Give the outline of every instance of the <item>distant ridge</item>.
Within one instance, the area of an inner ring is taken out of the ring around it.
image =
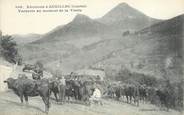
[[[139,32],[141,32],[144,33],[150,31],[153,33],[153,32],[157,33],[172,34],[182,34],[184,32],[183,27],[184,29],[184,14],[177,16],[171,19],[166,20],[162,22],[160,22],[149,27],[145,28]]]
[[[14,42],[15,40],[17,44],[27,44],[38,40],[41,39],[41,35],[39,34],[31,34],[21,35],[16,34],[12,35],[12,36],[14,40]]]
[[[85,15],[79,14],[75,16],[75,17],[71,22],[67,24],[62,26],[61,28],[57,27],[58,28],[54,30],[56,31],[49,32],[48,34],[43,35],[41,39],[34,42],[34,43],[38,43],[52,41],[64,40],[75,39],[82,37],[89,36],[94,36],[105,32],[102,32],[106,29],[108,29],[106,25],[99,22],[95,20],[93,20],[87,16]]]
[[[87,36],[94,36],[99,35],[97,36],[102,36],[106,35],[107,36],[111,35],[116,36],[120,36],[121,35],[123,31],[131,30],[132,31],[136,31],[142,29],[160,21],[161,20],[154,19],[147,16],[125,3],[121,3],[114,8],[101,18],[99,19],[92,19],[89,17],[85,15],[81,14],[77,14],[71,22],[67,24],[60,27],[58,27],[50,32],[42,36],[43,37],[39,40],[34,42],[34,43],[38,43],[52,41],[65,40],[72,39],[76,39]]]

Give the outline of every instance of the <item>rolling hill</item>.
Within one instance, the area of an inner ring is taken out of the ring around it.
[[[105,69],[110,71],[113,69],[119,70],[123,66],[130,69],[130,70],[143,73],[150,74],[158,78],[164,77],[164,70],[168,71],[168,77],[174,77],[171,79],[177,80],[177,78],[181,78],[182,72],[182,44],[183,36],[182,32],[183,22],[183,15],[179,16],[151,26],[136,33],[128,36],[117,39],[107,39],[99,41],[83,47],[81,52],[72,55],[63,60],[63,65],[65,69],[69,71],[73,70],[87,67],[92,66],[105,68]],[[171,67],[167,68],[166,66],[166,62],[169,58],[172,62]],[[177,30],[177,32],[174,31]]]
[[[143,73],[148,72],[148,74],[151,74],[159,78],[164,76],[164,71],[167,71],[167,77],[173,77],[171,78],[175,80],[178,78],[182,78],[182,64],[183,66],[182,58],[184,53],[183,52],[183,41],[184,37],[183,33],[184,21],[184,15],[181,15],[174,18],[156,24],[142,30],[136,33],[123,38],[118,39],[113,42],[111,41],[107,41],[101,42],[91,45],[87,47],[87,51],[90,52],[95,50],[95,53],[99,52],[103,50],[107,52],[106,47],[104,46],[113,47],[109,49],[115,48],[106,55],[101,57],[101,60],[96,62],[95,66],[99,65],[103,65],[107,67],[110,66],[114,67],[114,66],[118,67],[125,66],[130,69],[134,71],[142,72]],[[169,66],[171,67],[166,67],[167,65],[167,60],[168,60],[172,61],[171,62]]]
[[[28,34],[24,35],[14,34],[13,36],[12,34],[12,39],[13,37],[14,41],[16,41],[16,43],[21,45],[22,44],[27,44],[37,40],[41,38],[41,35],[37,34]]]

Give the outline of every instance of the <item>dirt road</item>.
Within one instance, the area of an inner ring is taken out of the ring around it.
[[[111,100],[103,100],[103,106],[99,105],[92,104],[91,106],[82,105],[82,104],[67,103],[63,105],[61,105],[57,104],[54,100],[51,100],[51,107],[49,113],[49,115],[181,115],[182,113],[172,110],[168,111],[170,112],[164,111],[162,111],[157,107],[153,105],[149,104],[140,104],[140,106],[138,107],[122,102],[115,101]],[[29,105],[26,106],[25,104],[23,105],[21,104],[19,99],[13,92],[9,91],[7,92],[0,93],[0,115],[16,115],[14,114],[21,115],[45,115],[44,111],[43,113],[44,107],[44,105],[40,97],[33,97],[29,98]]]

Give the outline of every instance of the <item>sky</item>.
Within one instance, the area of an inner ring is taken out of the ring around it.
[[[184,13],[184,0],[0,0],[0,29],[4,35],[7,34],[25,34],[32,33],[43,34],[48,32],[60,25],[63,25],[69,23],[78,13],[86,15],[93,19],[102,17],[104,15],[109,11],[120,3],[124,2],[128,4],[132,7],[138,10],[151,17],[159,19],[169,19]],[[25,11],[25,9],[26,5],[36,6],[57,5],[84,5],[87,7],[83,8],[82,7],[82,12],[75,12],[65,13],[61,12],[57,13],[49,12],[51,13],[19,13],[16,7],[17,6],[23,6]]]

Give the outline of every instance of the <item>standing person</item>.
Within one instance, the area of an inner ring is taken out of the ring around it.
[[[59,99],[62,104],[65,100],[65,91],[66,85],[66,81],[63,75],[59,80],[59,89],[58,87],[59,91]]]

